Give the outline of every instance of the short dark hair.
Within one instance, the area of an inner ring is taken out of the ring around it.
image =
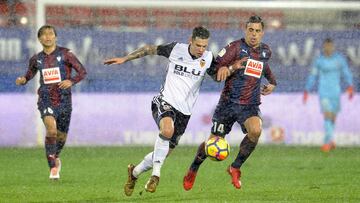
[[[196,26],[193,30],[192,35],[192,39],[196,39],[194,38],[198,37],[202,39],[208,39],[210,37],[210,33],[205,27],[199,26],[197,28]]]
[[[253,15],[252,17],[251,15],[246,23],[246,27],[247,27],[249,23],[261,23],[262,29],[264,29],[265,25],[261,17],[257,15]]]
[[[45,29],[52,29],[54,32],[56,37],[57,35],[57,33],[55,27],[51,25],[42,25],[44,26],[40,27],[37,34],[38,38],[40,38],[43,33]]]
[[[323,44],[328,43],[333,43],[333,42],[332,38],[326,38],[323,42]]]

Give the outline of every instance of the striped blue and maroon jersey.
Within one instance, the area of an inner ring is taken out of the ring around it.
[[[52,106],[58,106],[61,104],[67,104],[71,105],[71,88],[65,89],[61,89],[58,87],[58,83],[65,80],[70,80],[75,84],[82,80],[86,76],[86,71],[82,64],[77,58],[69,49],[62,47],[57,46],[55,50],[49,55],[44,52],[43,51],[39,53],[34,55],[29,61],[28,71],[25,76],[27,81],[31,80],[36,74],[38,71],[40,74],[40,86],[38,90],[39,102],[46,103]],[[73,69],[78,73],[72,76],[72,72]]]
[[[246,68],[237,70],[230,76],[226,79],[224,88],[223,88],[220,101],[229,101],[244,105],[257,105],[261,104],[260,94],[261,96],[261,80],[264,76],[270,84],[276,85],[276,81],[275,77],[271,71],[268,61],[271,56],[271,51],[268,45],[261,43],[259,47],[253,48],[247,45],[244,38],[230,43],[220,51],[215,61],[217,70],[223,66],[230,66],[237,60],[247,57]]]

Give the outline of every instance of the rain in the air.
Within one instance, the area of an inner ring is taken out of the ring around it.
[[[0,202],[360,202],[358,185],[360,162],[360,127],[359,123],[360,107],[360,2],[353,0],[246,0],[221,1],[217,0],[140,0],[136,1],[118,0],[0,0]]]

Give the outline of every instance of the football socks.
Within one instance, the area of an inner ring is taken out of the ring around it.
[[[169,150],[169,140],[165,140],[159,136],[158,136],[156,140],[154,148],[153,163],[153,169],[152,176],[155,176],[160,177],[160,170],[164,162]]]
[[[141,162],[137,165],[136,166],[133,171],[132,175],[137,178],[138,178],[138,176],[144,172],[145,172],[149,170],[153,167],[153,152],[151,152],[147,154]]]
[[[196,170],[197,172],[200,166],[206,158],[205,146],[205,142],[204,142],[199,145],[198,150],[193,162],[190,167],[191,170],[196,172]]]
[[[54,137],[45,137],[45,147],[46,155],[48,162],[49,167],[51,168],[55,167],[55,163],[56,145],[56,138]]]
[[[334,124],[331,120],[327,119],[325,119],[324,123],[325,133],[324,142],[325,144],[329,143],[333,140]]]
[[[255,148],[257,144],[257,140],[256,142],[252,142],[249,138],[247,134],[243,139],[240,145],[240,149],[238,154],[235,160],[231,165],[234,168],[240,168],[242,164],[243,164],[253,151]]]

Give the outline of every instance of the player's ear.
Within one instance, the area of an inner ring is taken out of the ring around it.
[[[192,37],[189,37],[189,44],[193,43],[192,42]]]

